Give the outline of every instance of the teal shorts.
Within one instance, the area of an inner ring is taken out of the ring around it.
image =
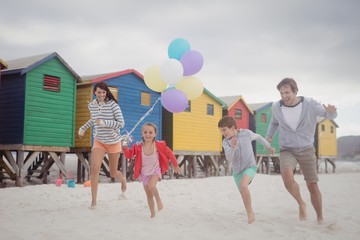
[[[234,173],[232,174],[235,182],[238,188],[240,187],[240,183],[243,176],[245,174],[249,176],[250,176],[251,180],[249,183],[250,184],[254,178],[257,172],[257,167],[255,166],[248,168],[243,171],[244,172],[238,173]]]

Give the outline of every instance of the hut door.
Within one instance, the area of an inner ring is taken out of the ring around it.
[[[110,92],[111,92],[117,101],[118,101],[118,89],[115,87],[109,87]]]

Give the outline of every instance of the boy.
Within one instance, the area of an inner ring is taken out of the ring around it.
[[[224,137],[222,144],[225,152],[225,156],[228,161],[232,163],[232,174],[242,197],[248,218],[248,223],[250,224],[255,221],[255,215],[252,208],[251,202],[251,198],[248,186],[253,179],[256,173],[256,164],[251,141],[256,140],[269,149],[271,154],[274,154],[275,150],[265,138],[247,129],[237,129],[236,122],[231,116],[225,116],[218,122],[218,127]]]

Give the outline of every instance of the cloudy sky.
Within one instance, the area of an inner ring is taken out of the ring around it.
[[[276,87],[277,83],[285,77],[293,77],[298,83],[299,91],[298,95],[312,97],[323,103],[336,105],[339,116],[335,120],[339,127],[337,131],[338,136],[353,135],[360,135],[360,1],[354,0],[247,0],[198,0],[194,1],[144,0],[65,0],[58,1],[38,0],[0,0],[0,58],[5,61],[44,53],[57,52],[80,76],[112,72],[128,69],[135,69],[143,74],[148,67],[155,65],[162,65],[168,58],[167,52],[170,42],[177,38],[185,38],[191,45],[191,49],[200,52],[204,59],[203,69],[194,76],[201,80],[205,87],[217,96],[242,95],[247,103],[276,101],[280,97]]]

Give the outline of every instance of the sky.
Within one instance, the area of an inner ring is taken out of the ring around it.
[[[182,38],[189,42],[192,50],[200,52],[204,60],[203,68],[193,77],[198,78],[208,90],[218,97],[224,96],[241,95],[247,103],[254,103],[276,101],[281,97],[275,86],[285,77],[291,77],[297,81],[300,96],[311,97],[322,103],[336,105],[339,116],[334,120],[339,126],[336,136],[360,135],[360,8],[360,1],[354,0],[216,0],[179,1],[175,0],[63,0],[59,1],[37,0],[0,0],[0,58],[6,61],[40,54],[57,52],[79,76],[116,72],[127,69],[134,69],[143,74],[151,66],[161,66],[168,58],[168,46],[174,39]]]

